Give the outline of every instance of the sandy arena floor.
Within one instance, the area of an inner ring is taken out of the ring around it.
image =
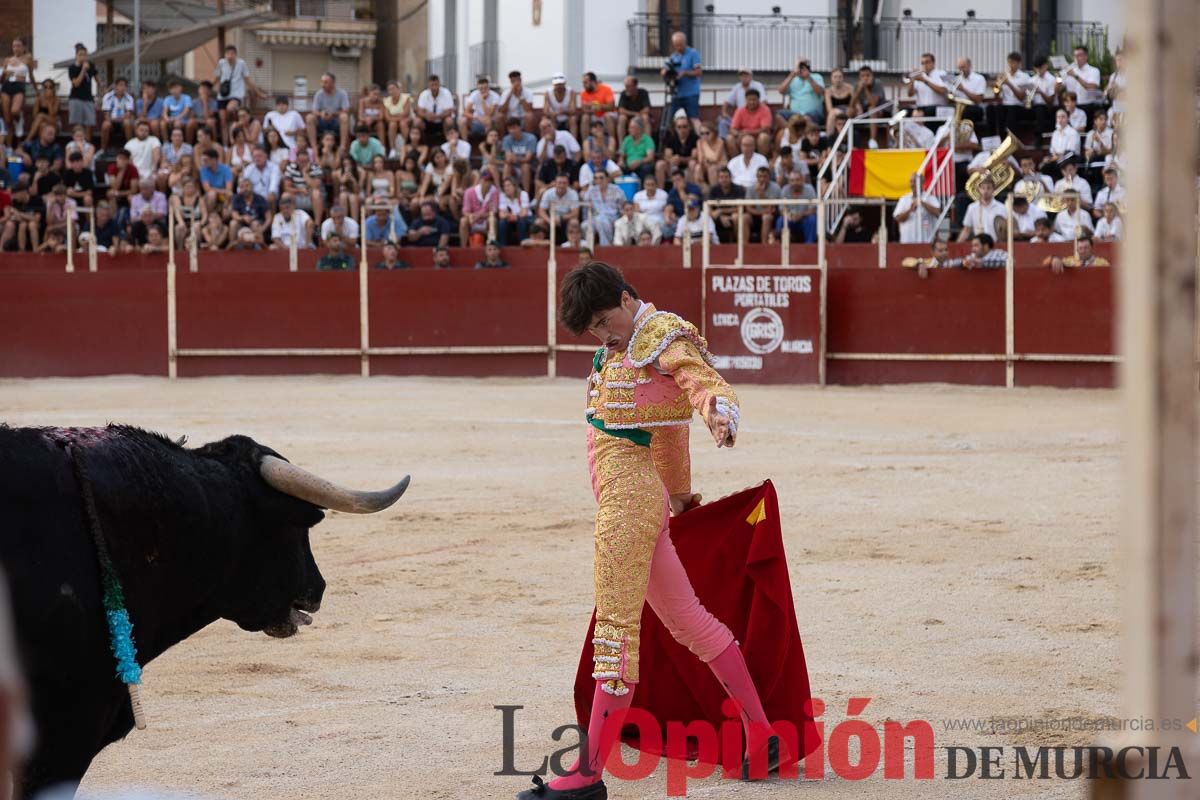
[[[569,692],[591,605],[591,496],[585,464],[580,381],[568,380],[335,379],[161,379],[0,381],[0,408],[10,424],[94,425],[112,419],[202,441],[245,433],[339,482],[377,488],[411,471],[413,486],[398,506],[372,518],[333,514],[314,532],[313,549],[329,585],[323,609],[300,635],[280,642],[218,622],[149,665],[143,695],[152,726],[107,749],[92,766],[86,791],[136,785],[229,798],[507,798],[530,784],[527,777],[493,777],[502,765],[500,704],[517,704],[517,766],[528,768],[554,749],[549,731],[574,719]],[[1117,501],[1117,394],[1108,392],[931,388],[815,389],[744,387],[742,433],[737,449],[717,451],[701,428],[693,427],[695,487],[713,499],[771,476],[779,489],[793,584],[814,693],[827,702],[826,731],[844,718],[847,697],[873,698],[863,717],[882,730],[883,720],[930,720],[938,741],[937,775],[944,775],[944,745],[1086,744],[1088,733],[998,734],[947,732],[943,719],[1118,715],[1115,555]],[[883,781],[881,768],[868,786],[838,778],[746,786],[713,778],[690,785],[693,797],[1083,797],[1085,781]],[[613,798],[662,798],[665,767],[640,785],[609,781]]]

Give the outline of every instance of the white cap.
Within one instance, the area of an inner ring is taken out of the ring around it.
[[[555,72],[552,77],[552,85],[566,85],[566,79],[565,75],[561,72]]]
[[[688,119],[686,109],[680,108],[676,110],[673,116],[673,119],[677,120],[684,119]]]

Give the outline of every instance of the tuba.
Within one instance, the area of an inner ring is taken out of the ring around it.
[[[974,131],[973,121],[962,119],[965,107],[975,105],[970,100],[955,96],[951,98],[955,105],[955,112],[952,124],[954,135],[955,148],[960,148],[969,143]]]
[[[1012,183],[1016,173],[1010,164],[1006,163],[1008,158],[1020,149],[1020,142],[1014,134],[1010,131],[1005,139],[997,149],[990,155],[984,165],[984,171],[970,175],[966,183],[965,190],[974,202],[980,199],[978,185],[985,177],[990,178],[994,186],[997,195]]]

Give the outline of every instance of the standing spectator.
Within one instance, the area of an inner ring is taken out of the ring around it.
[[[500,143],[500,148],[505,158],[505,175],[517,179],[526,191],[531,191],[532,185],[533,165],[537,148],[537,140],[534,135],[522,129],[522,120],[510,117],[507,121],[508,133]]]
[[[1065,69],[1062,76],[1064,91],[1073,93],[1086,115],[1089,125],[1092,116],[1104,99],[1100,84],[1101,76],[1098,68],[1088,63],[1089,53],[1086,45],[1079,45],[1074,48],[1074,62]]]
[[[653,140],[645,131],[644,121],[639,117],[634,117],[629,124],[629,134],[625,136],[622,142],[620,158],[625,172],[637,174],[640,180],[651,174],[655,174],[655,149]],[[685,164],[682,170],[687,169]]]
[[[920,58],[921,69],[912,75],[907,91],[908,96],[915,97],[917,108],[927,117],[936,119],[938,107],[950,105],[949,94],[950,80],[944,71],[937,68],[935,56],[931,53],[924,53]]]
[[[1114,202],[1104,203],[1101,219],[1096,223],[1095,232],[1095,237],[1101,241],[1109,242],[1120,241],[1123,237],[1123,222],[1119,215],[1117,206]]]
[[[649,225],[659,232],[659,238],[661,238],[661,228],[663,224],[663,212],[668,203],[667,192],[659,188],[657,179],[653,176],[647,176],[642,183],[643,189],[634,195],[633,201],[639,210],[646,218]]]
[[[504,120],[507,128],[507,122],[513,120],[519,121],[523,130],[531,133],[533,129],[533,95],[523,84],[521,74],[518,70],[514,70],[509,73],[510,86],[501,96],[499,101],[498,120]]]
[[[940,199],[934,194],[921,192],[922,175],[915,173],[910,178],[911,192],[898,199],[892,215],[899,226],[899,242],[903,244],[912,243],[927,243],[933,239],[935,225],[941,212]]]
[[[783,206],[775,224],[776,235],[781,234],[786,219],[791,240],[810,244],[817,240],[817,205],[801,205],[799,206]],[[799,171],[794,171],[789,174],[788,183],[779,194],[782,199],[795,199],[816,200],[816,191],[807,179],[807,175]]]
[[[485,170],[480,172],[478,183],[465,190],[459,229],[460,244],[468,247],[473,234],[486,238],[488,234],[490,215],[498,211],[499,205],[499,192],[489,171]]]
[[[347,271],[355,269],[353,261],[345,251],[345,243],[342,237],[337,232],[332,232],[323,239],[328,251],[319,257],[315,267],[319,271]]]
[[[386,138],[389,146],[399,153],[408,140],[410,127],[412,123],[413,100],[410,94],[402,90],[398,81],[392,80],[387,83],[387,97],[383,100],[387,125],[387,134]]]
[[[485,256],[483,260],[479,261],[475,264],[475,269],[509,268],[509,264],[503,260],[499,243],[495,240],[488,240],[485,247]]]
[[[376,206],[371,216],[367,218],[365,222],[364,239],[367,245],[373,247],[388,244],[396,244],[402,241],[407,234],[408,227],[399,211],[398,207],[389,208],[382,206]]]
[[[690,172],[693,180],[698,183],[705,182],[705,175],[690,168],[700,140],[685,114],[677,112],[670,131],[665,135],[663,143],[663,154],[655,166],[655,177],[661,183],[665,183],[668,175],[676,171]],[[703,123],[700,130],[711,130],[711,124]]]
[[[306,124],[300,113],[290,107],[287,95],[277,95],[275,102],[275,108],[266,114],[263,121],[263,130],[273,129],[277,131],[284,145],[289,149],[295,147],[295,135],[306,130]]]
[[[153,177],[156,173],[161,156],[161,143],[158,138],[150,135],[150,123],[145,120],[139,120],[136,125],[135,132],[135,138],[127,142],[124,148],[130,155],[131,162],[137,170],[138,175],[144,178]]]
[[[1009,52],[1007,59],[1007,71],[1000,76],[1001,90],[998,102],[988,107],[991,114],[991,127],[996,135],[1003,136],[1007,130],[1013,127],[1024,117],[1026,100],[1030,92],[1035,92],[1035,80],[1021,69],[1022,57],[1020,52]]]
[[[1036,132],[1039,138],[1044,134],[1052,131],[1055,125],[1054,111],[1057,105],[1058,84],[1055,76],[1049,72],[1049,62],[1045,56],[1040,56],[1034,63],[1035,72],[1031,79],[1031,88],[1034,94],[1032,106],[1035,116]]]
[[[596,122],[603,123],[605,136],[612,138],[615,128],[616,106],[613,91],[608,85],[599,82],[595,73],[590,71],[583,74],[583,88],[578,97],[582,128],[591,130]]]
[[[824,122],[824,111],[823,94],[825,90],[823,78],[818,74],[812,72],[809,59],[801,57],[776,89],[787,98],[787,108],[780,111],[781,118],[785,121],[793,115],[800,115],[807,118],[810,125],[822,126]]]
[[[385,110],[381,95],[381,88],[376,84],[370,84],[359,101],[357,120],[359,127],[366,127],[374,133],[376,139],[386,141],[386,125],[384,121],[384,114]]]
[[[645,214],[641,213],[633,201],[625,200],[622,205],[622,215],[615,221],[612,245],[617,246],[633,246],[638,245],[642,232],[651,234],[651,243],[658,244],[661,237],[661,231],[658,226],[651,224]]]
[[[484,137],[497,121],[502,97],[491,88],[488,76],[480,75],[477,79],[476,88],[468,96],[464,104],[458,127],[461,138],[464,142],[469,140],[471,136]]]
[[[1086,234],[1090,235],[1093,231],[1093,226],[1091,218],[1080,206],[1078,194],[1073,191],[1067,191],[1062,195],[1065,208],[1055,216],[1054,225],[1054,231],[1060,235],[1064,241],[1069,241]]]
[[[168,84],[168,96],[163,99],[163,111],[160,121],[159,130],[161,140],[170,140],[171,130],[178,129],[186,132],[191,117],[192,105],[192,97],[183,93],[182,83],[177,79],[172,79]]]
[[[263,233],[267,226],[269,213],[266,199],[256,193],[251,181],[244,177],[239,183],[239,189],[232,202],[230,220],[230,241],[239,241],[239,232],[244,229],[250,231],[255,242],[263,245]]]
[[[730,243],[736,241],[737,231],[736,225],[737,215],[736,208],[729,206],[717,206],[712,209],[711,214],[715,222],[718,239],[721,243]],[[733,183],[731,172],[728,167],[720,167],[716,184],[710,189],[709,200],[739,200],[745,198],[745,189],[740,185]]]
[[[769,203],[746,206],[747,213],[743,218],[749,225],[749,230],[743,233],[747,241],[757,241],[770,244],[774,244],[775,216],[776,206]],[[781,195],[780,188],[770,180],[770,167],[764,166],[757,168],[755,184],[746,191],[746,199],[761,200],[772,200],[779,199]]]
[[[361,167],[368,167],[376,156],[385,157],[386,151],[380,141],[371,135],[369,127],[359,125],[355,131],[355,138],[349,148],[349,156]]]
[[[383,245],[383,260],[375,265],[375,269],[389,270],[404,269],[409,269],[410,265],[405,261],[399,259],[399,250],[398,245],[390,241]]]
[[[601,246],[606,246],[612,243],[614,225],[621,212],[621,207],[625,199],[624,193],[609,182],[609,176],[603,172],[595,174],[593,183],[584,194],[583,201],[588,207],[588,228],[593,228]]]
[[[740,155],[730,159],[727,165],[732,177],[733,182],[744,189],[748,189],[755,184],[758,168],[763,167],[769,168],[769,164],[765,156],[755,150],[756,137],[747,133],[740,138]]]
[[[225,47],[224,56],[214,68],[213,79],[217,87],[217,95],[218,115],[224,132],[227,136],[229,126],[236,118],[236,109],[247,106],[247,89],[259,98],[266,98],[266,93],[256,86],[249,76],[249,70],[245,61],[238,56],[237,48],[231,44]]]
[[[651,102],[648,92],[639,86],[638,80],[635,76],[629,75],[624,78],[623,90],[619,96],[617,110],[617,138],[620,142],[625,139],[629,125],[636,118],[641,120],[643,131],[648,130],[651,122],[650,116]]]
[[[525,240],[534,218],[528,193],[520,189],[515,180],[509,176],[503,179],[503,191],[498,200],[498,238],[505,245],[514,244],[513,236],[517,244]]]
[[[3,130],[7,137],[7,143],[11,144],[24,133],[23,114],[26,86],[34,83],[34,60],[28,48],[27,40],[22,35],[13,38],[11,55],[0,63],[0,112],[3,118]]]
[[[580,157],[581,147],[579,143],[569,131],[556,128],[551,120],[544,115],[539,122],[539,131],[541,135],[537,145],[537,158],[543,162],[554,157],[555,148],[562,147],[568,159],[574,162]]]
[[[971,203],[967,208],[963,221],[963,225],[957,241],[964,242],[977,235],[983,233],[995,236],[997,229],[996,225],[998,220],[1006,219],[1007,213],[1005,206],[994,199],[994,184],[991,178],[984,178],[978,183],[979,200]]]
[[[1098,219],[1103,215],[1105,206],[1109,204],[1115,204],[1119,211],[1124,207],[1126,196],[1126,189],[1119,184],[1119,173],[1115,168],[1109,167],[1104,170],[1104,185],[1096,195],[1092,213],[1094,218]]]
[[[133,138],[133,121],[135,114],[135,102],[133,96],[126,91],[128,85],[125,78],[119,77],[115,82],[113,88],[103,96],[101,103],[101,110],[103,117],[101,124],[101,150],[108,150],[113,126],[120,126],[124,132],[124,141]]]
[[[408,229],[408,242],[413,245],[423,247],[436,247],[443,248],[447,246],[451,229],[451,223],[437,213],[438,209],[437,204],[432,202],[426,202],[421,205],[420,216]]]
[[[445,139],[445,129],[447,125],[454,126],[455,102],[453,94],[450,90],[441,87],[439,76],[431,74],[428,78],[427,88],[418,96],[415,125],[423,131],[423,141],[426,146],[440,145]]]
[[[723,104],[718,122],[718,135],[723,141],[728,137],[732,118],[738,109],[744,107],[746,102],[745,97],[747,90],[754,89],[758,91],[760,98],[765,97],[766,91],[762,83],[753,79],[753,72],[747,67],[743,66],[738,69],[738,82],[732,87]]]
[[[242,181],[249,182],[255,195],[261,197],[268,207],[274,207],[279,196],[282,179],[282,174],[277,165],[270,161],[265,148],[259,146],[254,148],[251,163],[245,167],[242,173]]]
[[[712,218],[702,214],[701,200],[695,195],[688,195],[686,202],[686,212],[675,227],[673,238],[675,245],[683,245],[685,235],[687,239],[686,244],[691,245],[704,236],[708,236],[712,244],[718,244],[718,239]]]
[[[202,152],[201,167],[199,173],[201,184],[205,194],[205,199],[211,211],[220,212],[227,207],[233,192],[233,177],[232,172],[226,164],[220,162],[217,151],[211,148]]]
[[[682,109],[686,112],[694,128],[698,133],[700,124],[699,101],[700,101],[702,68],[701,57],[698,51],[688,45],[686,35],[680,31],[676,31],[671,38],[672,52],[660,74],[669,81],[673,72],[674,80],[674,97],[669,110],[663,109],[673,118],[676,111]]]
[[[580,215],[580,201],[579,196],[569,185],[566,175],[561,174],[556,177],[553,187],[542,193],[537,212],[538,220],[544,223],[549,227],[552,223],[552,215],[559,228],[556,238],[561,241],[568,222],[578,222]]]
[[[350,105],[347,93],[336,86],[336,77],[330,72],[324,72],[321,77],[321,87],[313,94],[312,111],[308,113],[306,123],[309,142],[318,142],[322,133],[331,132],[338,135],[339,147],[347,148],[349,140],[349,111]]]
[[[69,107],[68,122],[71,126],[84,126],[86,133],[86,137],[89,141],[96,124],[96,110],[93,84],[97,74],[96,68],[89,60],[86,46],[78,42],[75,46],[75,62],[68,67],[68,78],[70,85],[68,107]]]
[[[744,136],[752,137],[755,141],[757,152],[766,155],[770,154],[772,141],[773,117],[768,105],[762,101],[756,88],[745,91],[746,101],[744,106],[736,111],[733,116],[730,135],[726,142],[727,151],[732,155],[738,152],[739,144]]]
[[[543,115],[551,117],[556,129],[568,131],[577,141],[580,134],[578,120],[579,111],[577,107],[575,90],[567,86],[567,82],[564,74],[559,72],[552,75],[551,88],[545,95],[543,107]]]
[[[292,196],[285,194],[279,201],[279,213],[274,216],[271,226],[271,249],[290,249],[293,243],[299,249],[312,249],[312,236],[313,220],[304,210],[295,208]]]
[[[332,235],[339,235],[344,242],[351,244],[356,243],[360,234],[358,222],[347,216],[346,207],[339,204],[335,204],[330,207],[330,216],[321,225],[319,231],[321,241],[327,240]]]

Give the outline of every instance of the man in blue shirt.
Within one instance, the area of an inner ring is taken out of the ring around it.
[[[697,185],[687,180],[685,174],[681,171],[677,170],[671,175],[672,187],[668,192],[667,198],[668,202],[675,210],[678,216],[683,217],[685,213],[685,205],[688,195],[704,196],[703,190]]]
[[[220,162],[218,152],[214,149],[208,149],[202,155],[202,166],[198,173],[210,207],[210,211],[221,210],[230,199],[232,194],[233,176],[230,167]]]
[[[507,123],[508,133],[500,143],[500,149],[504,156],[506,177],[519,178],[520,183],[526,192],[533,193],[532,185],[533,165],[536,154],[537,139],[533,134],[523,130],[521,118],[509,118]]]
[[[144,80],[142,86],[142,94],[135,103],[135,122],[148,122],[151,132],[159,128],[158,122],[162,115],[162,102],[156,93],[156,83],[152,80]]]
[[[702,68],[700,55],[697,50],[687,45],[687,39],[685,33],[676,31],[672,36],[672,52],[661,72],[665,80],[672,68],[676,74],[675,95],[668,113],[672,118],[677,109],[684,109],[698,136],[700,125],[700,102]]]
[[[408,227],[396,206],[390,210],[383,207],[377,207],[371,216],[365,220],[365,241],[368,246],[380,246],[389,241],[397,243],[403,240],[408,231]]]
[[[797,61],[796,67],[783,79],[777,90],[786,96],[788,108],[780,110],[779,116],[785,120],[795,114],[806,116],[819,125],[825,122],[824,105],[824,81],[820,74],[812,72],[810,62],[803,57]]]
[[[172,79],[168,85],[169,95],[162,100],[162,111],[160,123],[161,139],[165,142],[170,140],[171,132],[175,127],[185,131],[191,118],[192,108],[192,97],[183,93],[183,87],[179,79]]]

